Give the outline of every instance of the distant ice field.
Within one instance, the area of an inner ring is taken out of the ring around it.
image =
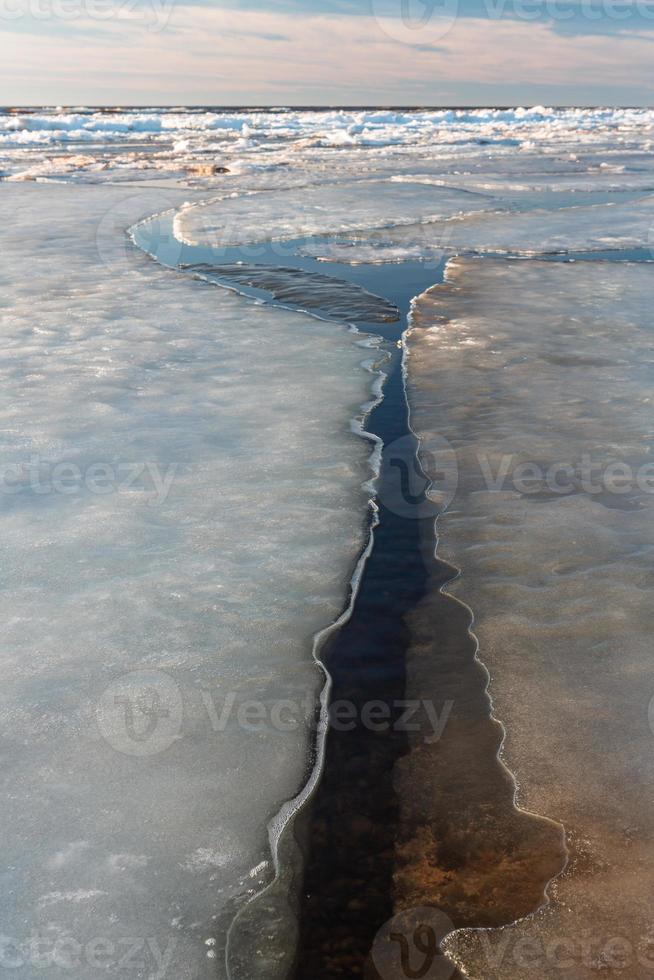
[[[542,180],[548,172],[588,175],[610,170],[615,182],[622,172],[626,185],[651,168],[654,111],[645,109],[555,109],[540,108],[402,111],[384,110],[294,110],[130,109],[96,110],[90,109],[0,110],[0,174],[16,177],[74,175],[88,180],[141,178],[167,174],[184,175],[199,164],[214,164],[229,168],[231,174],[249,175],[251,185],[296,183],[302,176],[324,182],[383,173],[444,173],[462,177],[461,188],[470,189],[468,171],[484,183],[480,172],[486,169],[491,185],[498,174],[523,179],[534,170]]]

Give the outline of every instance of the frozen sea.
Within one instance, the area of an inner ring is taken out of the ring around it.
[[[326,642],[352,613],[369,550],[382,545],[385,508],[412,522],[412,495],[388,502],[388,473],[371,418],[384,396],[405,398],[435,505],[420,545],[430,585],[406,618],[406,697],[451,703],[450,741],[412,736],[390,779],[399,802],[388,902],[396,914],[437,907],[452,925],[444,970],[476,978],[592,977],[601,968],[648,976],[652,761],[651,580],[652,227],[654,223],[654,111],[636,109],[315,110],[50,107],[0,110],[0,270],[3,343],[0,349],[0,520],[3,560],[0,718],[4,785],[0,965],[16,977],[271,978],[291,976],[303,912],[296,888],[305,853],[293,828],[322,775],[330,679],[320,657]],[[409,330],[397,343],[385,328],[405,282],[419,282]],[[436,545],[458,578],[448,586],[429,568]],[[383,980],[403,975],[377,944],[371,955]],[[443,472],[454,459],[459,484],[438,485]],[[442,651],[445,620],[462,640]],[[468,713],[472,689],[484,722]],[[320,976],[344,975],[334,958]]]

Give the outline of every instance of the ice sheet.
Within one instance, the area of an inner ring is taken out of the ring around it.
[[[280,194],[268,193],[225,199],[183,209],[176,217],[175,234],[182,241],[192,245],[210,245],[216,247],[232,244],[351,231],[377,224],[381,215],[385,224],[407,224],[487,207],[487,198],[454,189],[380,181],[365,180],[289,190]]]
[[[560,208],[555,210],[499,211],[470,214],[446,220],[388,228],[384,227],[369,230],[359,243],[321,243],[311,246],[310,253],[325,261],[367,262],[383,260],[386,254],[396,260],[423,252],[426,257],[446,250],[470,250],[494,252],[512,252],[527,255],[583,250],[623,249],[633,247],[649,247],[654,240],[654,196],[647,195],[632,201]]]
[[[2,190],[2,296],[0,517],[3,578],[2,720],[4,767],[2,932],[15,977],[53,976],[198,978],[220,975],[223,933],[236,907],[271,875],[267,824],[307,779],[316,695],[325,681],[312,656],[312,637],[341,613],[356,559],[366,540],[370,444],[353,433],[350,422],[368,401],[375,377],[361,365],[380,357],[345,326],[262,305],[157,265],[126,242],[125,225],[157,209],[161,196],[116,188],[14,184]],[[269,712],[283,698],[281,719]]]
[[[505,760],[518,779],[520,803],[530,811],[564,822],[572,857],[569,869],[553,886],[551,909],[501,932],[456,934],[447,945],[472,978],[519,980],[536,977],[591,978],[602,970],[642,977],[651,971],[652,852],[654,772],[651,657],[654,524],[651,405],[654,394],[650,268],[645,265],[456,259],[448,265],[447,283],[424,294],[416,303],[407,360],[412,425],[421,439],[421,458],[438,485],[437,451],[448,439],[458,459],[459,488],[439,524],[439,555],[463,570],[449,590],[472,607],[481,660],[489,667],[495,715],[506,725]]]
[[[654,171],[627,173],[625,163],[611,163],[605,160],[601,165],[589,166],[584,170],[568,173],[544,172],[540,174],[524,172],[521,163],[514,164],[514,174],[494,172],[494,167],[486,174],[477,172],[438,176],[417,173],[393,177],[394,182],[424,183],[439,186],[456,187],[474,192],[501,197],[513,193],[577,191],[582,205],[584,194],[605,190],[609,191],[632,190],[636,192],[654,190]]]

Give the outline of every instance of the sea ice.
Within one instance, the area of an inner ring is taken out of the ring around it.
[[[386,225],[405,224],[487,207],[487,198],[454,189],[380,181],[365,180],[291,189],[281,194],[259,193],[255,201],[249,196],[223,199],[182,209],[175,219],[175,234],[183,242],[193,245],[209,245],[217,247],[233,244],[358,230],[379,223],[380,215]]]
[[[519,803],[530,811],[564,822],[571,851],[570,869],[551,887],[552,907],[499,933],[465,933],[452,936],[447,946],[469,976],[513,980],[541,977],[590,978],[622,957],[631,976],[646,976],[650,942],[654,773],[651,644],[654,622],[651,561],[654,550],[654,465],[651,454],[654,359],[652,354],[651,269],[644,265],[602,262],[519,262],[460,258],[449,262],[446,282],[417,299],[408,341],[407,370],[412,424],[420,439],[423,464],[438,486],[438,453],[447,440],[458,458],[458,491],[439,521],[439,555],[463,571],[448,590],[472,607],[481,660],[488,666],[495,714],[506,726],[504,758],[517,779]]]
[[[648,247],[654,240],[654,196],[647,196],[623,203],[607,203],[595,205],[521,211],[488,211],[454,217],[450,220],[372,229],[362,235],[362,242],[346,245],[331,242],[311,244],[309,252],[325,261],[370,262],[389,254],[394,259],[411,256],[421,249],[426,256],[444,250],[472,250],[486,252],[510,252],[526,255],[584,250],[624,249],[634,247]]]
[[[2,955],[16,977],[55,976],[96,979],[102,966],[112,976],[193,978],[218,975],[226,925],[237,907],[272,874],[267,825],[304,784],[310,771],[316,698],[325,680],[312,657],[313,638],[343,611],[353,570],[366,539],[371,445],[353,431],[375,380],[368,367],[382,356],[345,325],[271,308],[158,265],[126,241],[125,225],[156,209],[157,195],[116,187],[14,183],[2,190],[2,297],[0,517],[3,579],[2,725],[4,756]]]
[[[344,325],[268,308],[153,263],[126,242],[126,226],[155,211],[187,204],[176,220],[182,234],[211,245],[345,232],[354,242],[306,243],[306,253],[343,261],[437,260],[443,249],[540,251],[649,245],[654,197],[625,198],[652,188],[652,109],[535,109],[411,111],[8,110],[0,113],[0,196],[3,220],[0,513],[5,584],[2,725],[6,740],[4,932],[15,944],[3,947],[19,978],[62,972],[52,958],[77,957],[67,975],[91,980],[130,954],[140,964],[127,975],[199,978],[223,970],[225,931],[235,912],[233,975],[252,979],[244,936],[263,976],[273,975],[265,954],[292,957],[292,937],[280,930],[287,879],[264,895],[265,934],[243,903],[272,878],[280,808],[304,786],[312,764],[312,712],[324,678],[311,658],[313,636],[339,616],[366,532],[370,448],[350,430],[375,380],[367,371],[380,356]],[[634,942],[644,928],[643,880],[653,869],[645,847],[652,739],[647,725],[650,531],[648,494],[588,493],[575,470],[575,493],[488,491],[506,452],[524,462],[575,464],[587,445],[606,468],[617,460],[645,472],[650,395],[647,267],[459,260],[450,266],[451,285],[418,303],[409,359],[414,425],[449,437],[459,454],[463,491],[443,520],[442,553],[465,570],[454,591],[473,605],[498,715],[508,725],[507,760],[520,777],[521,802],[571,828],[575,873],[557,883],[553,910],[500,936],[574,940],[587,923],[608,930],[610,896],[621,894]],[[356,300],[382,320],[393,313],[384,302],[294,273],[241,267],[241,282],[256,278],[296,302],[323,289],[336,316]],[[513,947],[477,973],[519,980],[535,973],[516,963]],[[473,971],[484,952],[471,934],[450,940]],[[552,854],[529,885],[535,895],[553,864]],[[553,825],[542,823],[534,832],[552,839]],[[271,717],[280,699],[291,712]],[[489,465],[478,473],[478,449]]]

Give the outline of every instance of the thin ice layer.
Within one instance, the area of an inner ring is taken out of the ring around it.
[[[367,262],[383,261],[385,256],[409,257],[423,250],[427,258],[443,249],[454,250],[501,251],[531,255],[579,250],[599,250],[647,247],[652,243],[654,223],[654,196],[648,196],[624,203],[610,203],[559,208],[555,210],[499,211],[470,214],[446,220],[390,228],[380,227],[367,233],[363,242],[349,245],[328,242],[310,246],[310,253],[326,261]]]
[[[347,327],[262,305],[157,265],[126,242],[125,226],[155,208],[155,197],[114,188],[15,185],[3,191],[3,339],[0,362],[2,600],[1,711],[4,757],[2,933],[10,938],[15,977],[60,975],[53,956],[64,958],[69,978],[96,978],[101,967],[117,977],[131,938],[140,943],[130,976],[164,975],[187,980],[216,975],[226,923],[239,902],[270,876],[267,823],[306,780],[315,698],[325,679],[312,661],[312,637],[340,615],[350,576],[365,539],[369,445],[349,425],[368,399],[373,377],[361,365],[376,358]]]
[[[184,209],[176,216],[175,231],[177,237],[188,244],[217,246],[349,231],[380,224],[407,224],[482,208],[488,204],[484,197],[455,189],[380,181],[351,181],[337,184],[303,187],[280,193],[263,193],[216,201]]]
[[[571,173],[551,171],[533,172],[524,164],[522,156],[513,162],[512,172],[502,174],[499,169],[491,165],[486,172],[462,173],[437,177],[431,174],[408,174],[394,178],[396,182],[412,182],[454,187],[497,197],[505,196],[509,193],[554,193],[568,191],[579,192],[582,204],[584,194],[605,190],[610,191],[625,190],[639,192],[654,190],[654,174],[649,168],[643,172],[626,172],[628,165],[632,163],[633,156],[626,156],[624,161],[609,159]]]
[[[651,270],[643,265],[580,262],[573,264],[456,259],[448,265],[447,283],[424,294],[416,304],[407,360],[411,423],[421,439],[421,459],[437,485],[445,438],[456,451],[460,483],[455,498],[439,521],[439,555],[463,569],[450,591],[472,607],[481,660],[489,667],[495,714],[506,726],[505,758],[519,785],[519,802],[528,810],[564,822],[571,851],[570,867],[551,889],[551,908],[502,932],[458,934],[448,944],[471,978],[519,980],[548,977],[591,978],[622,963],[629,976],[647,976],[651,967],[651,883],[654,878],[652,795],[654,791],[651,650],[654,616],[652,565],[654,550],[654,467],[651,454],[654,357],[652,353]]]

